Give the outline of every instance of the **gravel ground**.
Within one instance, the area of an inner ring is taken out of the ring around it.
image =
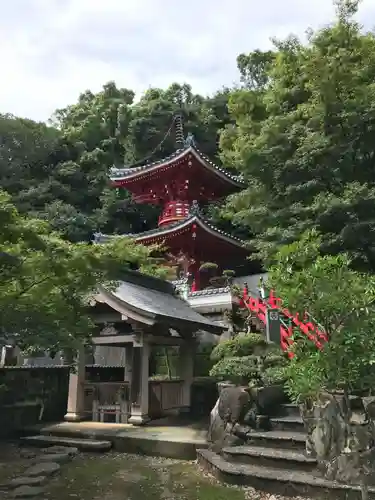
[[[62,466],[58,475],[48,482],[46,492],[42,500],[193,500],[287,500],[287,497],[266,494],[250,488],[223,485],[207,474],[203,473],[194,462],[167,459],[110,452],[106,454],[81,454],[74,458],[72,462]],[[21,450],[13,445],[0,445],[0,496],[2,500],[12,499],[10,492],[5,486],[12,478],[17,477],[29,466],[32,458],[28,456],[28,450]],[[297,500],[307,499],[293,497]]]

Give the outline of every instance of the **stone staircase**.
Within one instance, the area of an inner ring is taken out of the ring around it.
[[[104,452],[109,451],[112,447],[111,441],[85,438],[71,438],[63,436],[47,435],[40,434],[42,435],[25,436],[20,438],[20,444],[25,446],[46,448],[50,446],[60,446],[76,448],[80,451],[91,452]]]
[[[361,488],[330,481],[318,476],[316,460],[306,456],[305,451],[306,436],[302,420],[297,406],[292,404],[283,405],[282,416],[271,418],[271,430],[262,432],[252,432],[245,446],[224,447],[220,455],[210,450],[197,450],[197,458],[199,466],[212,474],[220,480],[227,483],[251,486],[257,489],[278,495],[291,496],[302,496],[321,499],[361,500]],[[369,499],[375,499],[375,490],[373,487],[369,493]]]

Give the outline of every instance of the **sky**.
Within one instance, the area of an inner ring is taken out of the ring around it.
[[[334,20],[334,9],[331,0],[179,0],[4,0],[1,7],[0,26],[0,111],[38,120],[47,120],[56,109],[76,102],[79,94],[87,89],[98,92],[104,83],[113,80],[119,86],[133,89],[139,95],[150,87],[166,87],[173,82],[190,83],[194,92],[207,94],[238,81],[236,58],[239,53],[270,48],[270,37],[285,38],[290,32],[303,37],[307,27],[317,28]],[[369,29],[375,20],[375,0],[363,0],[358,17]]]

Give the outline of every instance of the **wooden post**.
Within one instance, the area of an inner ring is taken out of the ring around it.
[[[183,382],[182,391],[181,412],[186,413],[190,412],[191,400],[191,387],[193,382],[194,372],[194,365],[195,343],[195,339],[188,339],[180,346],[179,353],[179,376]]]
[[[68,402],[67,413],[65,416],[65,420],[73,422],[80,421],[85,418],[84,409],[84,399],[85,395],[84,391],[85,377],[85,356],[84,347],[82,344],[77,354],[75,370],[71,370],[69,377],[69,385]]]
[[[130,391],[131,413],[129,420],[129,423],[136,425],[143,425],[150,420],[148,413],[149,409],[149,364],[150,346],[148,342],[144,340],[144,335],[141,333],[134,336],[134,339],[132,353],[132,366],[130,384]]]

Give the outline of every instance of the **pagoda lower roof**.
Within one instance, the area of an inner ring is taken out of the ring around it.
[[[232,174],[214,163],[195,146],[190,145],[186,147],[178,150],[169,156],[165,158],[151,163],[147,163],[141,166],[124,168],[117,168],[113,167],[110,172],[110,178],[113,183],[119,183],[138,179],[142,177],[146,174],[151,174],[165,167],[172,167],[174,163],[182,159],[189,154],[192,154],[201,165],[206,169],[222,180],[233,185],[237,188],[243,189],[245,185],[241,177]]]
[[[153,242],[154,239],[156,244],[158,240],[163,240],[167,237],[178,233],[180,230],[185,229],[195,224],[208,233],[227,242],[228,243],[243,249],[247,249],[244,241],[225,232],[219,229],[198,215],[192,215],[185,219],[168,225],[150,230],[140,233],[128,233],[121,236],[126,237],[130,237],[135,239],[140,243],[144,242],[149,244]],[[107,235],[100,233],[94,233],[94,243],[103,243],[120,235]]]
[[[165,245],[172,253],[181,250],[190,251],[194,232],[196,236],[196,245],[194,251],[197,257],[205,261],[225,261],[232,256],[237,256],[241,259],[246,259],[250,251],[246,246],[244,241],[221,230],[197,215],[192,216],[175,223],[141,233],[122,235],[133,238],[138,242],[145,245]],[[94,236],[94,243],[103,243],[114,237],[97,233]]]

